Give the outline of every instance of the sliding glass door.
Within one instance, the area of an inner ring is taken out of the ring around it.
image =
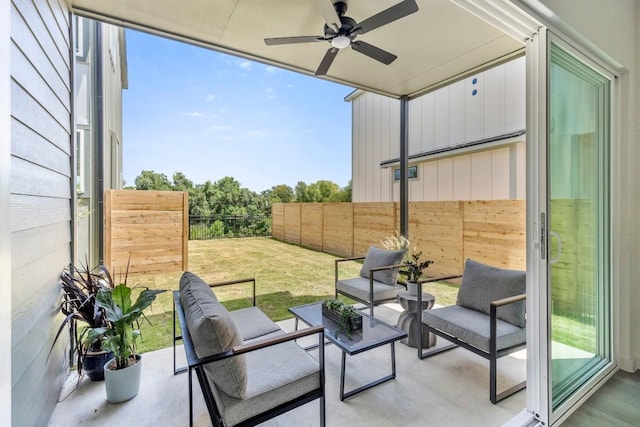
[[[592,381],[612,366],[610,240],[610,168],[611,78],[562,45],[553,41],[548,45],[547,106],[548,117],[547,142],[547,255],[549,354],[548,370],[551,419],[556,420],[588,390]]]

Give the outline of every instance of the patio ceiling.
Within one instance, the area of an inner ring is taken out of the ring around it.
[[[512,57],[523,50],[525,37],[509,36],[455,3],[468,7],[467,0],[417,0],[419,10],[415,13],[361,35],[356,39],[372,44],[396,55],[397,59],[389,65],[382,64],[349,48],[340,52],[324,78],[354,87],[395,97],[418,94],[454,78],[459,78],[493,63]],[[265,45],[264,38],[314,35],[323,35],[324,20],[314,0],[247,0],[225,1],[199,0],[182,1],[174,0],[67,0],[75,13],[138,29],[166,35],[269,64],[313,75],[330,45],[325,42],[270,46]],[[398,0],[347,0],[348,8],[346,15],[360,22],[398,3]],[[488,0],[494,7],[497,3],[503,10],[510,2],[503,0]]]

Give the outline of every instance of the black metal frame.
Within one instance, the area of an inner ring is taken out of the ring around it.
[[[189,425],[193,427],[193,394],[192,373],[195,371],[213,426],[217,427],[224,426],[222,416],[216,404],[215,399],[204,370],[206,364],[265,348],[311,335],[318,334],[319,387],[278,406],[261,413],[239,423],[235,426],[255,426],[316,399],[320,399],[320,426],[326,426],[325,409],[325,392],[324,327],[318,326],[283,334],[275,337],[261,340],[248,344],[244,344],[233,347],[226,351],[198,359],[188,330],[184,311],[181,303],[179,291],[173,291],[174,303],[174,375],[184,372],[188,372],[189,391]],[[178,340],[182,339],[188,366],[181,368],[176,368],[176,344]],[[224,282],[213,285],[221,286],[250,281],[254,281],[254,305],[255,303],[255,279]],[[180,323],[181,331],[181,336],[176,335],[176,316]]]
[[[526,386],[526,380],[511,387],[499,393],[497,391],[497,359],[527,347],[526,342],[507,348],[501,350],[497,350],[497,339],[496,335],[497,323],[497,309],[506,305],[526,300],[526,294],[518,295],[490,302],[490,327],[489,350],[488,352],[469,344],[445,332],[427,325],[422,322],[422,310],[419,310],[417,314],[421,332],[423,327],[428,331],[453,343],[453,344],[438,348],[425,352],[422,351],[422,333],[418,333],[418,358],[422,359],[430,357],[457,347],[462,347],[490,361],[490,401],[494,404],[525,388]],[[459,275],[429,279],[418,283],[418,304],[421,304],[422,284],[435,281],[445,280],[463,277]]]
[[[396,300],[396,295],[392,298],[381,300],[376,300],[373,296],[373,286],[374,280],[373,275],[375,272],[401,268],[406,266],[403,264],[399,264],[379,267],[371,268],[369,272],[369,278],[370,286],[369,295],[371,301],[365,300],[340,290],[338,290],[337,285],[339,273],[339,263],[350,261],[356,261],[365,260],[364,255],[359,257],[355,257],[336,259],[335,262],[335,280],[334,284],[335,288],[335,298],[337,299],[339,294],[343,295],[351,299],[364,304],[369,307],[371,316],[374,317],[374,306],[382,303]]]

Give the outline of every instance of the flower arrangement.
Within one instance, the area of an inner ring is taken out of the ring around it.
[[[345,333],[350,340],[352,337],[352,331],[362,328],[362,316],[357,312],[353,306],[333,298],[324,301],[322,305],[323,313],[325,315],[338,323],[338,327],[335,332],[334,337],[337,338],[341,332]]]
[[[416,247],[411,250],[411,244],[409,240],[395,232],[393,236],[390,236],[381,241],[380,244],[384,249],[391,250],[404,250],[405,254],[403,262],[406,266],[406,269],[400,270],[399,273],[407,277],[407,281],[415,283],[419,280],[423,273],[423,270],[429,267],[433,262],[432,260],[428,260],[420,262],[420,258],[422,255],[422,251],[418,252]]]

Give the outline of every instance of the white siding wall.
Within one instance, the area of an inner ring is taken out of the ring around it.
[[[59,299],[58,273],[70,260],[71,220],[70,202],[71,178],[71,101],[69,18],[66,2],[59,0],[22,0],[11,3],[11,80],[10,85],[11,107],[11,182],[10,193],[11,271],[11,354],[12,425],[28,426],[45,425],[55,404],[65,373],[64,352],[60,344],[47,362],[47,354],[60,319],[57,310]]]
[[[415,155],[523,130],[525,126],[525,59],[522,57],[409,101],[409,155]],[[418,166],[418,178],[409,181],[410,200],[521,199],[525,197],[525,135],[498,147],[476,147],[436,158],[425,158],[409,163]],[[365,92],[353,100],[353,201],[399,201],[399,184],[393,181],[393,167],[381,167],[380,162],[399,158],[399,101]]]

